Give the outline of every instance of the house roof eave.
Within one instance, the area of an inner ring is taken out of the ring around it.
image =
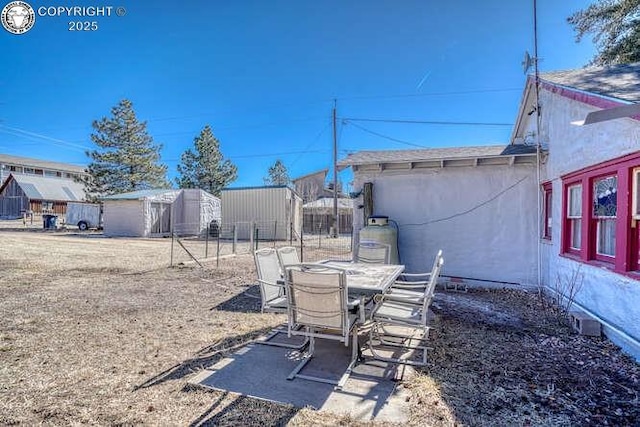
[[[405,170],[426,169],[425,165],[432,164],[434,168],[463,167],[494,166],[500,164],[509,165],[513,165],[517,163],[517,159],[524,159],[528,158],[535,159],[537,153],[523,153],[521,154],[513,154],[490,156],[476,156],[434,159],[427,159],[423,161],[410,160],[402,161],[361,162],[354,163],[344,166],[344,168],[350,167],[354,168],[354,171],[366,169],[368,170],[375,169],[379,171],[390,170]]]
[[[516,120],[511,134],[510,143],[514,144],[517,137],[521,136],[522,130],[523,125],[525,120],[525,116],[527,108],[530,104],[535,82],[533,77],[529,75],[527,78],[521,99]]]

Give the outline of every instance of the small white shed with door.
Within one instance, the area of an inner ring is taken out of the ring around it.
[[[104,232],[105,236],[158,237],[169,236],[172,231],[180,235],[198,235],[205,233],[210,223],[215,220],[219,223],[221,219],[220,199],[200,189],[150,189],[108,196],[103,198],[104,206],[103,210]]]

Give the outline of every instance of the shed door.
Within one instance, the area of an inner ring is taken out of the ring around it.
[[[151,230],[151,234],[170,234],[171,228],[171,203],[156,203],[152,202],[150,205],[150,211],[152,222]]]

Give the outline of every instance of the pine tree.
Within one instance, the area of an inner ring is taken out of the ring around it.
[[[220,196],[221,190],[233,181],[237,179],[237,167],[229,160],[224,158],[220,150],[220,142],[214,135],[210,126],[206,125],[198,136],[194,140],[194,149],[188,149],[181,155],[181,163],[177,168],[179,176],[176,180],[177,185],[181,188],[201,188],[216,196]]]
[[[268,170],[268,176],[263,179],[266,186],[267,185],[277,185],[279,186],[284,185],[288,185],[290,182],[290,180],[286,166],[278,159]]]
[[[591,64],[604,65],[635,62],[640,61],[640,0],[597,0],[585,9],[575,13],[567,19],[577,33],[575,38],[578,42],[588,33],[594,34],[593,41],[597,48],[597,53]]]
[[[86,171],[89,175],[84,181],[85,189],[90,200],[107,195],[152,188],[166,188],[170,186],[166,179],[167,166],[159,164],[161,145],[153,145],[153,139],[146,130],[146,122],[138,121],[131,102],[125,99],[119,102],[111,111],[112,117],[108,118],[104,117],[91,123],[95,131],[90,135],[91,139],[98,148],[85,153],[92,159]]]

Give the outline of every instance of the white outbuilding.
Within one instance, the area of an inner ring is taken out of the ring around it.
[[[187,235],[191,236],[204,235],[214,220],[218,225],[221,221],[221,206],[220,199],[203,190],[197,189],[150,189],[108,196],[103,198],[104,208],[103,207],[104,234],[108,236],[155,237],[169,236],[173,232],[181,236]]]

